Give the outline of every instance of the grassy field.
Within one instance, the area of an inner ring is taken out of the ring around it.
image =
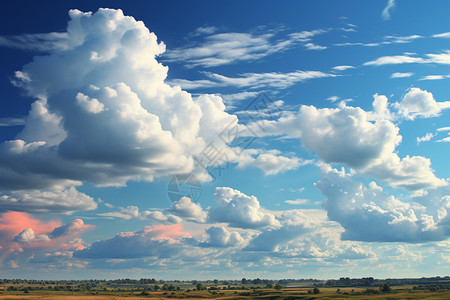
[[[162,299],[450,299],[450,291],[446,290],[436,291],[417,291],[412,289],[411,286],[402,286],[393,288],[389,293],[382,293],[376,289],[358,288],[340,288],[338,293],[336,288],[319,288],[319,294],[313,294],[311,287],[299,286],[288,286],[281,290],[258,288],[260,289],[230,290],[217,290],[212,291],[204,290],[200,291],[192,290],[166,291],[134,292],[136,291],[80,291],[76,292],[62,291],[36,290],[24,292],[25,291],[0,291],[0,299],[56,299],[61,300],[65,299],[69,300],[86,299],[98,300],[109,299],[147,299],[151,298]]]

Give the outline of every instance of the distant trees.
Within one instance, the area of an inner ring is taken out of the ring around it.
[[[390,284],[384,283],[380,285],[380,291],[386,293],[391,291],[391,287],[388,285]]]
[[[278,283],[273,287],[277,290],[280,290],[284,288],[284,286],[279,283]]]

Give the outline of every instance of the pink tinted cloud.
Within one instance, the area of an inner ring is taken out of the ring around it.
[[[160,224],[162,225],[157,225],[149,226],[145,227],[143,231],[143,235],[148,236],[150,236],[155,239],[159,240],[163,240],[176,241],[178,238],[183,237],[191,237],[191,235],[190,234],[186,232],[182,232],[183,224],[174,224],[168,225]]]
[[[3,240],[5,238],[12,238],[16,236],[24,230],[30,228],[32,228],[35,234],[44,234],[50,232],[57,227],[61,226],[61,222],[56,220],[47,221],[47,222],[39,220],[34,218],[28,214],[23,212],[9,211],[2,214],[0,218],[0,240]]]

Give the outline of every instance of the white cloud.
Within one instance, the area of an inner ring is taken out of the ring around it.
[[[341,66],[336,66],[332,68],[335,70],[340,71],[344,71],[346,70],[355,68],[354,66],[346,65],[339,65]]]
[[[3,211],[9,210],[16,211],[37,212],[39,213],[48,212],[70,214],[77,211],[82,211],[93,210],[97,208],[97,204],[92,197],[78,191],[73,186],[65,189],[52,191],[39,190],[15,191],[10,193],[0,194],[0,206]]]
[[[177,256],[179,253],[182,245],[180,241],[191,236],[187,233],[181,231],[183,225],[179,224],[172,225],[157,225],[145,227],[142,231],[121,233],[108,240],[99,241],[95,242],[87,248],[74,253],[74,257],[92,259],[104,258],[123,259],[146,257],[165,258]]]
[[[408,55],[399,55],[395,56],[388,56],[380,57],[373,61],[370,61],[363,64],[366,65],[372,65],[377,66],[389,64],[394,64],[415,63],[423,63],[426,61],[422,58]]]
[[[13,239],[17,242],[23,243],[34,242],[48,241],[51,239],[46,235],[35,235],[35,234],[32,228],[28,228],[23,231],[17,236]]]
[[[319,45],[312,43],[307,43],[303,46],[307,49],[310,50],[323,50],[328,49],[326,48],[328,47]]]
[[[423,77],[419,80],[441,80],[446,78],[446,76],[442,75],[428,75]]]
[[[400,72],[396,72],[391,75],[391,78],[406,78],[410,77],[414,75],[414,73],[410,72],[403,72],[405,73]]]
[[[395,0],[388,0],[388,1],[384,9],[383,10],[381,15],[383,20],[389,20],[391,16],[391,11],[394,9],[395,5]]]
[[[394,152],[403,138],[399,135],[399,129],[392,121],[396,116],[390,111],[387,96],[374,94],[373,111],[366,112],[360,108],[347,106],[341,103],[339,108],[323,108],[319,109],[313,106],[301,106],[298,112],[286,114],[274,121],[265,121],[264,131],[258,131],[258,126],[253,124],[252,129],[262,136],[283,136],[287,138],[299,138],[303,146],[309,151],[314,151],[320,160],[329,163],[340,163],[348,166],[367,176],[377,178],[384,181],[392,186],[412,190],[417,190],[436,187],[445,185],[445,181],[436,177],[433,172],[430,160],[420,156],[407,156],[402,159]],[[416,111],[413,107],[412,103],[407,96],[405,103],[397,104],[401,113],[405,111],[404,118]],[[418,89],[419,94],[429,94]]]
[[[66,50],[69,46],[68,35],[66,32],[52,32],[50,33],[26,34],[11,36],[0,36],[0,46],[15,48],[28,51],[36,51],[49,52]]]
[[[330,168],[323,168],[321,180],[316,185],[326,197],[324,205],[330,219],[338,222],[344,227],[345,231],[342,236],[343,239],[362,241],[395,242],[419,242],[446,239],[449,233],[444,217],[438,215],[438,211],[434,205],[441,207],[446,213],[448,209],[448,204],[443,205],[444,198],[434,197],[430,195],[425,198],[433,202],[433,205],[422,200],[422,204],[401,201],[392,196],[386,195],[380,188],[373,184],[368,187],[359,182],[354,181],[351,175],[347,174],[344,170],[340,171]],[[448,190],[448,185],[447,187],[436,189],[442,192]],[[421,200],[415,198],[416,202]]]
[[[339,75],[317,71],[302,71],[298,70],[293,72],[285,73],[272,72],[268,73],[245,73],[240,75],[240,77],[229,77],[215,73],[207,72],[202,72],[209,79],[205,80],[197,80],[175,79],[170,81],[171,84],[181,86],[182,88],[189,89],[232,86],[243,88],[243,87],[258,88],[277,88],[282,89],[287,88],[297,83],[312,79],[331,77],[337,77]]]
[[[26,123],[25,122],[23,118],[5,117],[4,118],[0,118],[0,127],[20,126],[22,126]]]
[[[284,202],[288,204],[295,205],[303,205],[310,204],[310,200],[308,199],[297,199],[295,200],[285,200]]]
[[[443,128],[438,128],[437,131],[439,132],[446,131],[450,131],[450,127],[441,127]]]
[[[431,37],[438,38],[450,38],[450,32],[446,32],[444,33],[439,34],[435,34]]]
[[[421,137],[417,137],[417,142],[418,144],[423,142],[427,142],[431,140],[432,138],[436,136],[436,134],[431,133],[427,133],[425,136]]]
[[[434,99],[433,94],[429,92],[418,88],[411,88],[404,96],[400,102],[396,104],[398,109],[398,113],[404,118],[411,120],[419,117],[424,118],[428,118],[438,116],[442,110],[443,106],[445,108],[449,102],[438,102]]]
[[[212,34],[218,29],[213,27],[206,27],[199,30],[198,28],[194,36],[209,34],[204,37],[204,41],[196,42],[192,47],[182,47],[177,49],[169,50],[164,54],[164,59],[169,62],[184,62],[189,67],[199,66],[208,67],[218,66],[243,61],[250,61],[259,59],[275,53],[284,51],[300,43],[307,43],[314,36],[326,32],[326,30],[319,30],[305,31],[289,34],[287,38],[275,40],[273,33],[252,34],[246,33],[218,33]],[[314,46],[318,48],[323,46]],[[312,46],[306,46],[307,48]]]
[[[377,66],[393,64],[419,63],[428,64],[441,64],[446,65],[450,64],[450,51],[447,50],[442,53],[436,54],[425,54],[426,58],[415,56],[415,53],[406,53],[403,55],[390,56],[386,56],[380,57],[374,60],[366,62],[362,65],[368,66],[370,65]]]
[[[331,96],[326,99],[327,100],[333,102],[335,102],[341,98],[338,96]]]
[[[193,203],[191,199],[187,197],[182,197],[181,199],[173,203],[170,209],[166,211],[184,219],[190,221],[201,223],[205,223],[207,220],[207,213],[203,210],[199,204]]]
[[[241,228],[258,228],[272,226],[279,226],[279,223],[273,214],[261,208],[258,199],[254,196],[248,196],[241,192],[228,187],[217,187],[214,197],[219,207],[210,210],[209,212],[210,220],[214,222],[222,222],[229,223],[229,226]]]
[[[67,35],[68,47],[64,50],[37,57],[16,74],[15,84],[22,87],[36,100],[32,105],[24,127],[15,140],[0,143],[0,189],[51,189],[79,185],[87,181],[99,186],[120,186],[131,180],[148,180],[193,171],[195,157],[228,126],[238,123],[238,117],[225,112],[225,105],[220,97],[212,95],[202,95],[195,99],[188,93],[165,83],[168,68],[157,62],[156,57],[165,51],[165,45],[139,21],[123,15],[122,10],[100,9],[95,13],[85,13],[71,9]],[[283,86],[311,78],[334,76],[318,72],[298,72],[287,74],[247,74],[247,78],[229,78],[211,73],[207,75],[216,79],[214,85],[221,81],[226,84],[244,86],[263,84]],[[230,151],[223,142],[216,145],[225,151]]]
[[[206,234],[207,232],[207,237],[206,241],[200,243],[199,246],[204,247],[217,247],[221,248],[226,247],[239,247],[244,246],[245,240],[238,232],[234,231],[230,231],[226,228],[222,226],[213,226],[205,230]]]
[[[245,155],[240,157],[238,165],[240,167],[250,167],[248,166],[256,167],[260,169],[267,175],[273,175],[285,172],[291,170],[297,169],[301,166],[311,163],[310,161],[303,161],[296,157],[288,157],[280,155],[276,151],[272,153],[261,153],[254,157],[250,155]]]

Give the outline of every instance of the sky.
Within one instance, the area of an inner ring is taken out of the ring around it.
[[[450,262],[450,165],[447,160],[450,148],[450,2],[441,0],[311,1],[25,1],[1,1],[0,5],[0,269],[2,278],[77,279],[151,278],[180,280],[262,278],[416,277],[448,275]]]

